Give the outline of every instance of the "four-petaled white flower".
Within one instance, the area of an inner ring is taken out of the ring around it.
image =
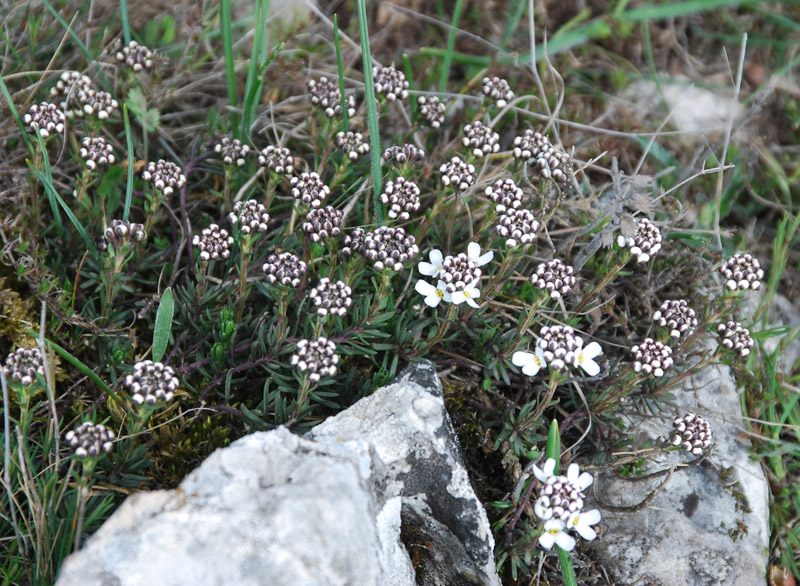
[[[576,544],[575,539],[565,532],[565,526],[564,522],[558,519],[552,519],[545,522],[543,532],[539,538],[539,545],[546,549],[550,549],[555,544],[565,551],[572,551]]]
[[[580,473],[578,463],[573,463],[568,467],[567,474],[567,479],[582,492],[593,483],[593,478],[588,472]]]
[[[514,352],[512,356],[512,362],[514,365],[522,368],[522,373],[528,376],[535,376],[540,370],[546,366],[546,363],[543,350],[537,347],[535,353],[531,353],[523,351]],[[551,459],[550,461],[555,461]]]
[[[551,477],[556,476],[555,471],[556,464],[556,460],[552,458],[548,458],[545,462],[544,466],[540,469],[539,467],[534,464],[533,467],[533,471],[535,476],[540,482],[545,483],[547,479]]]
[[[480,290],[476,288],[479,280],[475,280],[462,290],[453,292],[451,298],[452,303],[457,305],[465,302],[472,307],[479,308],[479,306],[475,300],[480,297]]]
[[[590,541],[595,539],[597,534],[591,526],[600,522],[601,518],[600,513],[596,508],[585,513],[577,512],[571,514],[567,522],[567,528],[577,531],[583,539]]]
[[[467,252],[468,258],[474,262],[479,267],[483,266],[488,263],[493,259],[493,251],[489,251],[482,255],[480,245],[476,242],[472,242],[468,245]]]
[[[442,271],[443,257],[442,252],[437,249],[432,249],[429,254],[430,263],[422,261],[418,265],[419,272],[426,276],[435,277],[439,276],[440,272]]]
[[[602,354],[602,347],[596,342],[592,342],[576,352],[573,367],[580,367],[590,376],[596,376],[600,371],[600,366],[594,360],[594,358]]]
[[[424,300],[427,305],[431,307],[436,307],[441,301],[450,302],[452,301],[451,294],[447,292],[445,283],[443,281],[439,280],[436,286],[420,279],[415,285],[415,290],[426,298]]]

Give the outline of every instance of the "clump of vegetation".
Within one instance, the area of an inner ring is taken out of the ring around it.
[[[557,452],[534,474],[521,474],[543,456],[551,420],[559,419],[562,437],[579,441],[570,453],[598,461],[629,440],[618,417],[624,404],[652,412],[664,420],[665,447],[701,456],[713,437],[702,415],[674,413],[669,396],[694,371],[716,361],[763,370],[770,358],[754,351],[765,333],[766,308],[791,257],[800,216],[790,202],[783,204],[773,247],[741,252],[745,241],[719,223],[742,207],[720,179],[709,224],[698,228],[682,212],[697,196],[691,185],[735,168],[724,156],[699,169],[688,164],[680,180],[647,165],[669,159],[655,134],[629,134],[642,147],[638,161],[581,137],[591,126],[559,124],[561,103],[543,87],[561,81],[552,65],[512,76],[501,67],[462,59],[451,42],[442,56],[430,49],[402,55],[403,66],[383,66],[384,55],[341,43],[337,28],[305,24],[279,43],[268,39],[263,0],[251,17],[232,23],[229,1],[217,12],[193,13],[178,35],[171,16],[132,28],[124,6],[94,30],[81,12],[70,26],[50,4],[9,11],[7,21],[29,37],[3,40],[16,62],[4,69],[3,262],[15,271],[15,288],[0,291],[6,324],[0,324],[0,344],[8,355],[3,371],[4,473],[2,563],[9,583],[50,583],[62,562],[132,491],[174,486],[210,452],[247,433],[286,425],[299,434],[393,379],[403,365],[424,358],[434,361],[443,373],[449,406],[460,425],[470,464],[494,519],[499,567],[507,584],[535,571],[537,547],[574,548],[570,529],[591,540],[599,516],[582,510],[582,491],[591,483],[573,467],[559,477]],[[748,407],[763,417],[762,404],[783,391],[773,373],[770,391],[749,388]],[[519,22],[526,3],[513,2],[503,46],[529,33]],[[781,533],[774,555],[792,568],[794,533]],[[765,279],[766,300],[754,316],[742,306]],[[233,44],[235,26],[255,31],[246,43]],[[364,12],[347,29],[367,33]],[[795,472],[776,462],[786,484]],[[303,33],[318,26],[324,43]],[[786,495],[782,519],[793,506]],[[561,508],[551,494],[573,504]]]

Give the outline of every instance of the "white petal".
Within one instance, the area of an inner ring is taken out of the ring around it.
[[[567,474],[567,479],[573,484],[577,486],[579,478],[579,466],[577,463],[573,463],[568,467]]]
[[[478,303],[474,301],[475,300],[471,297],[467,297],[466,300],[467,304],[474,308],[478,308],[480,307]]]
[[[600,372],[600,367],[598,363],[583,356],[583,360],[576,359],[576,362],[578,362],[580,367],[590,376],[597,376]]]
[[[575,548],[576,543],[575,539],[566,533],[562,532],[555,535],[555,541],[558,546],[562,549],[566,551],[571,551]]]
[[[470,242],[467,249],[467,253],[468,257],[472,260],[476,260],[480,255],[480,245],[476,242]]]
[[[436,295],[437,288],[431,284],[427,282],[422,280],[418,280],[415,285],[415,290],[422,295],[427,296]]]
[[[545,532],[539,536],[538,544],[545,549],[551,549],[555,542],[555,536],[549,533]]]
[[[440,302],[442,301],[442,297],[439,296],[438,293],[433,293],[435,294],[425,297],[424,301],[428,306],[433,307],[437,307]]]
[[[590,359],[590,360],[603,353],[602,348],[599,343],[593,341],[585,347],[584,347],[582,351],[585,359]]]
[[[439,270],[439,268],[433,264],[429,263],[423,261],[418,264],[418,269],[420,273],[426,276],[436,276]]]
[[[437,249],[432,249],[429,254],[429,259],[431,263],[437,266],[441,266],[443,262],[443,256],[441,251]]]
[[[466,300],[466,296],[465,296],[463,291],[457,291],[453,293],[452,292],[451,301],[452,303],[458,305],[465,302]]]
[[[512,354],[512,364],[519,367],[523,367],[530,363],[534,359],[534,355],[528,352],[521,351],[517,351]]]
[[[535,465],[533,467],[534,474],[536,478],[542,482],[546,482],[547,478],[554,476],[554,473],[556,465],[556,461],[552,458],[548,458],[545,462],[542,469]]]
[[[535,360],[536,359],[532,360],[522,368],[522,373],[528,376],[534,376],[540,371],[541,367],[539,363]]]

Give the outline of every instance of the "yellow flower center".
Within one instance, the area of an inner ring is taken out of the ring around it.
[[[436,289],[436,293],[440,299],[444,297],[444,291],[440,289]]]

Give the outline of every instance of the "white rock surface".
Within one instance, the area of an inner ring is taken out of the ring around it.
[[[251,586],[413,586],[419,582],[401,537],[401,527],[427,539],[431,549],[425,563],[421,585],[442,586],[457,584],[499,586],[493,562],[493,541],[486,514],[471,489],[443,402],[441,387],[432,364],[423,362],[404,371],[397,383],[387,386],[315,429],[312,437],[301,438],[284,429],[250,435],[213,454],[175,490],[144,493],[129,498],[76,555],[66,559],[57,586]]]

